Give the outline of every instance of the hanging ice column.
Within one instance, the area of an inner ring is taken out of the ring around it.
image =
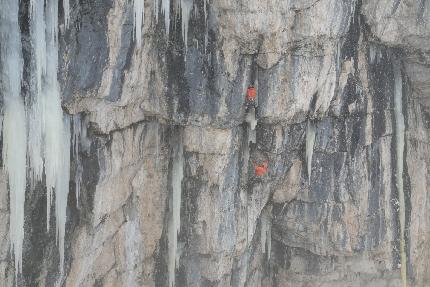
[[[139,47],[141,46],[142,38],[142,28],[144,21],[144,0],[134,0],[134,33],[137,45]]]
[[[32,0],[30,7],[30,35],[32,46],[32,53],[31,70],[32,74],[31,83],[31,98],[29,102],[29,126],[28,155],[30,171],[29,174],[32,187],[36,184],[35,183],[42,180],[43,168],[42,141],[43,140],[42,127],[44,118],[43,105],[44,107],[43,79],[46,75],[46,52],[44,3],[45,5],[45,0]]]
[[[15,262],[15,276],[22,272],[22,250],[24,234],[24,211],[26,180],[26,148],[27,144],[25,110],[23,98],[21,96],[21,84],[23,64],[20,29],[18,20],[19,6],[19,1],[15,0],[0,0],[0,50],[1,60],[0,64],[1,72],[1,89],[4,100],[3,143],[3,160],[4,168],[7,174],[10,194],[10,221],[9,228],[11,244],[11,252],[14,256]]]
[[[66,28],[68,28],[69,24],[70,16],[70,5],[69,0],[63,0],[64,19],[64,23]]]
[[[270,211],[264,210],[261,215],[261,220],[260,218],[261,226],[261,243],[262,253],[265,254],[267,250],[267,259],[270,259],[271,253],[271,215]],[[266,250],[266,246],[267,244],[267,248]]]
[[[189,20],[190,22],[191,13],[193,6],[193,0],[181,0],[181,25],[183,41],[184,41],[185,53],[187,50],[188,38]]]
[[[46,98],[44,110],[45,112],[45,124],[43,129],[44,133],[45,144],[44,149],[46,182],[47,190],[48,230],[49,228],[49,212],[51,204],[53,191],[55,190],[56,206],[55,204],[56,216],[56,232],[60,255],[60,272],[63,272],[64,256],[64,239],[66,216],[67,200],[69,189],[70,155],[70,125],[68,116],[63,116],[59,84],[57,79],[58,61],[58,4],[57,0],[48,0],[46,8],[47,10],[46,17],[47,65],[46,86],[45,94]]]
[[[183,152],[182,134],[179,132],[179,142],[174,149],[172,172],[172,193],[169,205],[170,209],[169,228],[168,244],[169,256],[168,268],[169,276],[169,287],[175,286],[175,271],[179,263],[179,258],[177,255],[177,245],[178,247],[177,237],[180,230],[180,216],[181,200],[183,172],[183,167],[184,163]]]
[[[165,26],[166,34],[169,35],[170,27],[170,0],[161,0],[161,11],[164,16],[164,20]]]
[[[68,116],[64,116],[61,105],[60,89],[57,77],[58,65],[58,0],[32,0],[30,7],[30,27],[32,50],[31,73],[31,98],[29,106],[30,126],[28,132],[29,160],[31,183],[41,181],[43,170],[45,171],[47,192],[47,227],[49,231],[50,215],[53,191],[55,191],[56,236],[60,255],[60,271],[62,275],[64,260],[64,238],[66,218],[67,200],[69,189],[70,145],[70,125]],[[63,1],[66,27],[68,23],[68,0]]]
[[[307,126],[306,137],[306,160],[307,164],[308,180],[310,185],[311,180],[312,164],[313,151],[315,142],[316,133],[315,126],[311,121],[312,120],[308,120]]]
[[[407,276],[405,236],[405,199],[403,179],[403,173],[404,169],[403,165],[404,161],[405,131],[405,121],[402,109],[403,102],[402,87],[402,76],[399,62],[395,61],[393,64],[394,74],[394,114],[395,118],[396,152],[396,185],[398,193],[399,203],[399,210],[398,210],[400,226],[400,244],[401,276],[404,287],[407,287]]]

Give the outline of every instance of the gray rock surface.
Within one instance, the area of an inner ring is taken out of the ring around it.
[[[145,0],[145,16],[142,46],[137,46],[133,38],[133,0],[71,0],[70,27],[60,29],[60,72],[64,111],[72,115],[82,114],[88,134],[79,155],[83,170],[81,196],[76,203],[72,181],[67,214],[64,286],[168,286],[168,237],[172,182],[173,153],[178,144],[178,133],[183,136],[184,174],[182,182],[181,218],[177,253],[176,286],[289,286],[300,287],[345,286],[403,287],[401,269],[406,267],[408,286],[430,286],[430,144],[430,0],[194,0],[188,34],[188,43],[183,43],[180,16],[175,14],[176,1],[172,1],[170,34],[166,35],[161,15],[154,15],[156,1]],[[33,193],[27,193],[23,270],[18,286],[54,286],[58,276],[58,259],[54,231],[46,233],[46,196],[41,186]],[[401,68],[403,98],[402,102],[406,128],[404,158],[405,231],[402,236],[399,224],[399,191],[396,182],[397,160],[394,103],[395,84],[394,69]],[[9,223],[7,182],[0,173],[0,286],[15,286],[13,259],[9,251]],[[245,111],[245,94],[250,83],[258,89],[256,143],[249,143]],[[306,163],[306,130],[308,119],[315,124],[316,134],[310,175]],[[254,175],[254,163],[268,161],[268,171],[262,178]],[[407,266],[401,267],[400,242],[405,237]],[[20,24],[25,43],[28,23],[24,11]],[[78,170],[75,157],[71,167],[72,174]],[[22,12],[30,1],[21,1]]]

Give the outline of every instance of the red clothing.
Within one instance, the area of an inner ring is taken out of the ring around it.
[[[268,163],[266,162],[262,163],[264,164],[259,165],[255,165],[255,175],[259,177],[264,176],[266,174],[268,167]]]
[[[256,98],[257,93],[255,87],[252,86],[248,88],[247,93],[247,97],[246,97],[248,101],[254,101]]]

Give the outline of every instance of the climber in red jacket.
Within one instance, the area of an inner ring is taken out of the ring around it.
[[[255,87],[251,85],[251,86],[248,87],[246,95],[246,100],[245,104],[248,111],[251,107],[256,108],[257,108],[257,91]]]
[[[265,162],[259,165],[257,165],[254,161],[255,174],[257,177],[261,177],[265,175],[267,173],[268,167],[268,161],[265,161]]]

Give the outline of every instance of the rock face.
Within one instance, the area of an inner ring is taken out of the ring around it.
[[[72,156],[70,189],[67,212],[64,276],[59,279],[59,259],[54,230],[46,233],[46,194],[42,183],[26,193],[22,273],[16,283],[14,261],[9,249],[9,197],[7,179],[3,171],[0,175],[0,279],[2,286],[127,286],[221,286],[358,286],[430,286],[430,144],[430,0],[145,0],[141,44],[133,28],[136,2],[127,0],[70,1],[69,26],[59,25],[59,77],[65,113],[81,117],[85,135],[78,139],[79,152]],[[24,61],[30,59],[28,0],[20,0],[20,16]],[[255,130],[248,127],[245,97],[249,85],[255,85],[258,95]],[[266,161],[269,169],[261,178],[255,175],[254,166]],[[80,197],[75,198],[76,180],[80,185]],[[249,141],[254,130],[256,139]],[[177,239],[171,233],[178,229]],[[314,134],[309,136],[309,124]]]

